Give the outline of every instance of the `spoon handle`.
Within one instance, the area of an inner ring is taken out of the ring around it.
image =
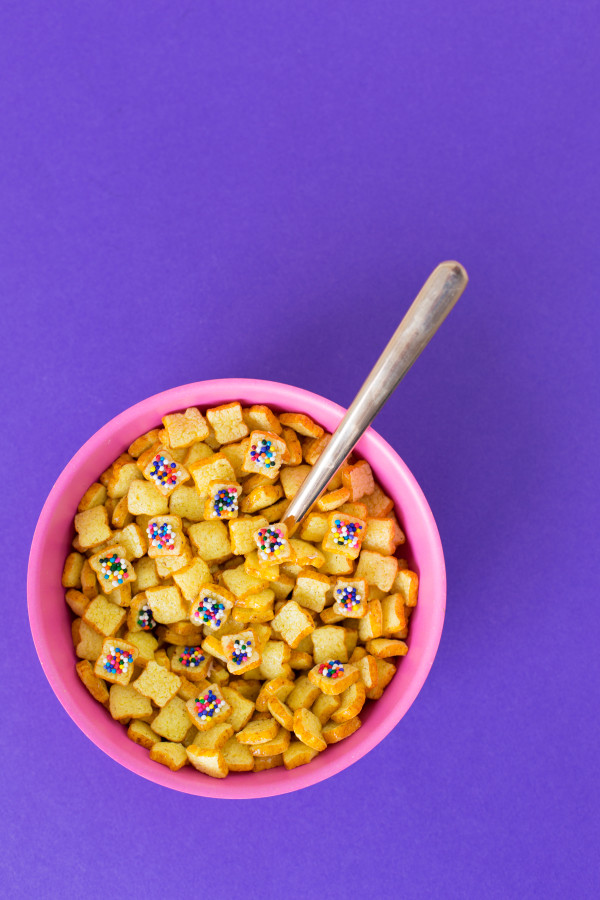
[[[323,452],[286,510],[285,521],[291,534],[305,516],[362,435],[443,322],[465,289],[468,279],[465,269],[454,260],[440,263],[426,281],[346,413]]]

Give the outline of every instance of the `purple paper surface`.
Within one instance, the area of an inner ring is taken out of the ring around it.
[[[598,726],[598,371],[599,197],[598,5],[590,2],[340,2],[93,2],[5,0],[0,11],[0,276],[2,303],[4,510],[2,713],[2,896],[10,897],[182,896],[312,897],[588,898],[600,891]],[[46,682],[28,631],[25,582],[29,545],[45,496],[73,452],[108,419],[143,397],[184,382],[226,376],[260,377],[300,385],[347,406],[429,271],[443,258],[459,258],[472,278],[466,294],[375,424],[418,478],[439,524],[448,570],[448,612],[438,656],[420,696],[396,729],[371,753],[335,778],[295,794],[254,802],[220,802],[181,795],[148,783],[108,759],[71,723]]]

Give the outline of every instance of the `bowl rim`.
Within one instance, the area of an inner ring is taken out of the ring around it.
[[[232,773],[227,779],[213,779],[198,772],[193,786],[177,782],[178,773],[153,763],[155,771],[144,771],[124,759],[87,720],[47,651],[36,609],[41,603],[37,589],[42,561],[43,545],[49,522],[69,481],[86,459],[129,421],[134,413],[138,415],[156,413],[156,418],[189,405],[203,405],[204,401],[180,398],[203,390],[224,395],[221,404],[243,396],[265,394],[262,403],[290,409],[290,398],[302,409],[304,402],[310,407],[317,405],[339,421],[347,410],[323,396],[286,383],[260,379],[228,378],[193,382],[162,391],[132,405],[100,427],[79,449],[66,464],[49,492],[36,524],[29,557],[27,580],[27,601],[30,626],[38,658],[54,694],[69,716],[92,743],[125,768],[155,783],[193,795],[224,799],[254,799],[288,793],[318,783],[347,768],[361,758],[386,737],[410,708],[428,676],[440,642],[446,608],[446,571],[441,541],[435,519],[423,492],[411,471],[393,447],[370,426],[356,446],[359,452],[368,460],[368,451],[362,453],[361,444],[374,444],[392,466],[401,471],[405,489],[412,495],[412,502],[418,507],[425,527],[428,549],[433,561],[430,586],[434,600],[427,633],[421,644],[421,658],[411,680],[393,709],[382,721],[359,730],[352,737],[352,752],[342,753],[315,769],[309,765],[290,771],[282,769],[268,770],[262,773]],[[264,780],[261,776],[279,773],[281,777]]]

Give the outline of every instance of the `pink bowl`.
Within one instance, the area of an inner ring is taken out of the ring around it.
[[[105,710],[89,694],[76,675],[70,629],[70,617],[61,585],[62,568],[74,533],[72,523],[78,502],[85,490],[136,437],[156,426],[166,413],[195,405],[207,407],[238,399],[244,404],[269,404],[281,410],[302,411],[333,432],[345,412],[340,406],[315,394],[285,384],[251,379],[223,379],[184,385],[153,396],[123,412],[98,431],[73,457],[57,480],[43,508],[34,535],[28,570],[28,604],[30,623],[37,652],[52,689],[71,718],[98,747],[123,766],[155,783],[194,795],[232,799],[265,797],[294,791],[326,779],[360,759],[390,732],[412,704],[428,675],[438,647],[444,619],[446,587],[444,558],[438,531],[429,506],[415,478],[390,445],[370,428],[357,445],[357,452],[369,461],[380,484],[394,500],[405,527],[409,546],[403,550],[420,577],[419,603],[412,617],[408,653],[381,699],[365,709],[362,727],[349,738],[329,748],[308,765],[289,771],[279,768],[258,773],[232,774],[220,781],[188,768],[175,772],[151,761],[147,751],[129,740],[122,725],[110,719]]]

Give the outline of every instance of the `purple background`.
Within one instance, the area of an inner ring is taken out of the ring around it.
[[[328,2],[62,2],[3,0],[0,10],[0,257],[5,461],[4,624],[11,648],[2,658],[3,895],[105,897],[107,888],[155,898],[167,891],[250,897],[587,897],[598,891],[598,609],[597,390],[599,146],[597,3],[552,0]],[[193,380],[234,375],[285,380],[347,405],[431,268],[444,257],[463,261],[472,279],[467,293],[376,423],[416,474],[437,517],[447,558],[449,586],[446,625],[436,663],[415,705],[391,735],[364,759],[333,779],[297,794],[250,803],[208,801],[168,792],[125,771],[95,748],[65,715],[43,676],[29,634],[24,593],[27,555],[37,516],[53,481],[76,449],[106,420],[151,393]]]

